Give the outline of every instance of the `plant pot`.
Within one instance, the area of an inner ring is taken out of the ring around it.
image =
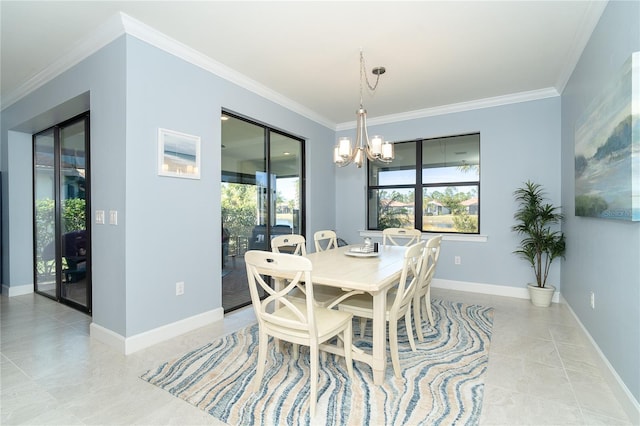
[[[528,284],[528,288],[531,302],[534,306],[543,307],[549,307],[555,291],[555,287],[547,285],[544,287],[539,287],[534,284]]]

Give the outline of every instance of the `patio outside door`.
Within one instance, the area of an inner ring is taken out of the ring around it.
[[[89,114],[87,113],[34,135],[33,139],[34,147],[34,259],[35,269],[34,273],[35,291],[40,294],[72,306],[87,313],[91,312],[91,255],[90,230],[88,226],[89,211],[89,166],[88,162],[89,132]]]
[[[222,140],[221,212],[222,222],[222,302],[225,313],[251,303],[244,261],[244,255],[247,250],[271,250],[270,243],[272,237],[284,234],[304,234],[303,217],[303,141],[263,125],[223,112]]]

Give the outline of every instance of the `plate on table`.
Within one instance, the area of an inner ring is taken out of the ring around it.
[[[344,252],[345,255],[355,257],[375,257],[379,256],[379,252],[370,252],[354,251],[348,250]]]

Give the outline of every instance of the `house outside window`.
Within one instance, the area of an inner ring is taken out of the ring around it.
[[[395,158],[392,163],[386,164],[368,162],[368,230],[380,230],[391,227],[416,228],[425,232],[471,234],[479,234],[480,190],[480,133],[469,134],[395,143]]]

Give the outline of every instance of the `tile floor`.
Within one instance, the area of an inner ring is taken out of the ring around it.
[[[9,298],[1,296],[1,362],[0,424],[51,425],[133,424],[156,425],[221,424],[202,411],[139,379],[140,374],[175,355],[181,354],[219,336],[240,328],[254,321],[253,312],[250,307],[226,316],[223,322],[200,329],[128,356],[121,355],[105,345],[89,338],[90,317],[42,297],[33,294]],[[562,425],[631,424],[603,379],[589,348],[587,339],[565,306],[556,304],[547,309],[535,308],[526,300],[434,289],[433,297],[495,307],[495,314],[481,425]]]

